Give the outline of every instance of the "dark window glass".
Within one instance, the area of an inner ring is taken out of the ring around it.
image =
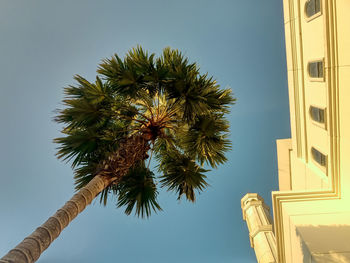
[[[314,63],[309,63],[308,67],[309,73],[309,74],[311,77],[315,77],[318,76],[318,70],[317,63],[312,62]]]
[[[310,17],[316,13],[314,13],[315,9],[315,0],[309,0],[311,1],[307,1],[306,4],[306,13],[307,17]]]
[[[311,118],[315,121],[320,122],[318,123],[323,123],[325,122],[325,118],[324,117],[325,113],[324,109],[322,109],[312,106],[310,106],[310,112]]]
[[[326,165],[326,156],[314,148],[312,146],[311,150],[313,159],[319,164],[320,164],[320,165],[325,167]]]
[[[321,10],[320,7],[321,9],[320,4],[320,0],[315,0],[315,14],[321,11]]]
[[[319,12],[320,12],[320,0],[310,0],[306,2],[305,10],[307,18],[308,17],[310,17],[314,15]]]
[[[308,63],[308,72],[310,77],[315,78],[323,78],[324,74],[323,73],[323,62],[321,61],[315,61],[317,62],[312,62]]]

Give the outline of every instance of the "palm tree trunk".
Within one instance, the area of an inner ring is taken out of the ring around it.
[[[8,252],[4,257],[0,259],[0,262],[13,263],[26,263],[35,262],[40,256],[43,251],[48,248],[51,243],[59,236],[62,231],[77,215],[83,211],[102,190],[110,184],[113,178],[106,176],[97,175],[84,187],[71,198],[71,199],[43,224],[35,230],[32,234],[27,237],[13,249]]]
[[[108,159],[102,162],[101,166],[96,175],[91,181],[78,192],[61,208],[43,224],[35,230],[32,234],[27,237],[13,249],[8,252],[4,257],[0,259],[0,263],[28,263],[35,262],[40,256],[43,251],[48,248],[51,243],[57,238],[65,227],[81,212],[86,208],[99,193],[112,183],[118,183],[124,175],[126,175],[130,168],[137,162],[148,158],[147,152],[149,149],[148,139],[143,135],[136,134],[128,138],[120,144],[118,151],[110,155]]]

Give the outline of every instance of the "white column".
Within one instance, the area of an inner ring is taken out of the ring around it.
[[[248,193],[241,199],[241,203],[243,218],[247,223],[248,228],[249,232],[250,240],[251,247],[254,248],[258,263],[276,263],[277,261],[276,242],[272,227],[270,214],[269,212],[269,208],[264,202],[262,197],[255,193]]]

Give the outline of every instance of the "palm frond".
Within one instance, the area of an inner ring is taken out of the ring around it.
[[[59,115],[55,117],[55,122],[67,124],[66,129],[70,128],[87,127],[97,125],[103,123],[106,119],[110,118],[111,112],[106,109],[108,109],[118,102],[122,102],[113,100],[110,87],[106,84],[103,84],[98,76],[95,83],[91,83],[82,77],[78,75],[74,78],[78,82],[78,86],[70,86],[64,89],[66,96],[63,102],[66,108],[62,110],[58,110]]]
[[[154,174],[147,168],[143,162],[135,166],[131,169],[127,175],[123,177],[118,186],[118,198],[117,207],[126,206],[125,212],[128,216],[135,208],[135,215],[143,217],[150,217],[152,210],[156,213],[158,209],[160,211],[162,210],[158,203],[156,199],[158,194],[154,180]]]
[[[229,112],[229,106],[235,102],[235,98],[232,97],[230,89],[221,90],[215,80],[207,74],[200,74],[199,69],[195,63],[189,64],[187,58],[184,58],[180,52],[166,48],[163,53],[163,60],[165,65],[168,65],[169,69],[169,81],[165,87],[165,91],[167,95],[167,99],[173,99],[182,106],[182,114],[181,118],[185,121],[193,121],[197,115],[206,114],[215,111],[227,113]]]
[[[97,72],[105,77],[119,95],[130,98],[140,98],[140,92],[145,91],[152,97],[159,89],[161,81],[161,79],[166,77],[165,71],[160,71],[156,69],[156,65],[154,61],[155,54],[150,55],[141,48],[141,46],[134,48],[129,51],[123,60],[116,55],[110,59],[103,60],[98,69]]]
[[[208,185],[206,181],[205,182],[206,176],[203,174],[209,170],[207,170],[202,168],[198,165],[189,157],[176,151],[171,151],[173,152],[164,153],[160,162],[159,167],[159,171],[163,173],[161,177],[161,187],[166,187],[170,191],[175,191],[178,195],[178,200],[184,194],[188,200],[194,202],[195,200],[195,189],[199,192],[203,191]]]
[[[75,169],[74,173],[75,185],[75,189],[78,190],[85,186],[86,185],[92,180],[95,175],[95,172],[98,166],[98,163],[90,161],[91,162],[85,162]]]
[[[68,136],[54,139],[54,142],[60,144],[57,154],[58,158],[63,158],[63,160],[71,160],[73,157],[72,168],[84,161],[87,155],[93,153],[97,146],[99,138],[97,134],[92,131],[85,131],[75,130],[70,132]]]
[[[206,104],[207,109],[202,112],[206,114],[208,110],[210,112],[229,113],[229,109],[230,105],[234,104],[236,100],[232,95],[231,89],[220,89],[220,87],[217,83],[212,77],[208,77],[208,74],[204,74],[199,76],[196,81],[196,85],[200,86],[202,91],[201,98],[203,99],[202,103]]]
[[[209,164],[213,167],[217,167],[218,164],[224,163],[227,159],[225,156],[225,152],[231,148],[231,144],[228,138],[229,124],[221,115],[213,114],[207,115],[202,115],[196,118],[195,122],[192,124],[182,137],[181,142],[187,154],[198,160],[202,164],[205,162]]]

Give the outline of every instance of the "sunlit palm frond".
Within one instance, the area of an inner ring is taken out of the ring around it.
[[[228,138],[228,134],[229,124],[222,116],[218,115],[211,114],[209,115],[204,115],[197,117],[195,121],[188,129],[182,137],[181,141],[187,153],[188,154],[199,161],[202,165],[205,162],[209,164],[213,167],[217,167],[217,165],[223,163],[227,160],[225,156],[225,152],[231,148],[231,144]]]

